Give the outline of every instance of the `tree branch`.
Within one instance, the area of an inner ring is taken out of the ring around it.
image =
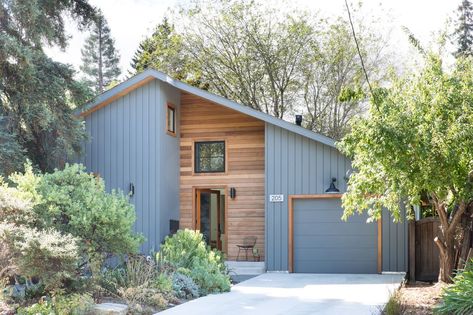
[[[451,222],[448,228],[448,233],[453,233],[456,227],[459,223],[461,220],[462,216],[466,209],[466,203],[463,201],[462,200],[459,204],[458,209],[453,217]]]
[[[437,212],[439,216],[440,221],[443,228],[444,229],[446,230],[448,227],[448,221],[447,214],[445,210],[444,204],[439,201],[436,195],[432,193],[431,195],[434,202],[435,207]]]
[[[438,236],[434,238],[434,241],[437,246],[438,246],[441,257],[445,257],[446,252],[446,248],[444,244],[441,241]]]

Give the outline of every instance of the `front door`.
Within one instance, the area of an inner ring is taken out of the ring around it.
[[[223,209],[222,204],[223,200],[221,196],[220,190],[214,189],[196,189],[196,212],[195,229],[200,231],[203,235],[206,243],[212,247],[222,251],[222,245],[223,221]]]

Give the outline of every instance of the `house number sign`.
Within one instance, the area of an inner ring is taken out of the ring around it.
[[[273,195],[269,195],[269,201],[272,202],[283,202],[284,200],[284,195],[282,194],[277,194]]]

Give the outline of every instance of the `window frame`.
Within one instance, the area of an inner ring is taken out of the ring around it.
[[[192,146],[192,171],[194,175],[203,175],[222,174],[226,174],[228,168],[227,164],[228,158],[227,143],[226,139],[204,139],[198,140],[193,141]],[[223,143],[224,147],[223,152],[223,170],[207,171],[199,171],[198,168],[199,163],[198,162],[198,146],[203,143],[208,143],[206,144],[217,143]]]
[[[177,133],[177,111],[175,105],[169,102],[167,102],[166,105],[166,122],[165,129],[167,134],[175,137]],[[173,124],[174,130],[169,130],[169,122],[170,124],[169,117],[169,111],[170,109],[173,113]]]

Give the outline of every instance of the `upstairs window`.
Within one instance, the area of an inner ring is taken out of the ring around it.
[[[166,123],[167,133],[174,136],[176,135],[176,111],[174,105],[168,103],[167,106]]]
[[[203,142],[195,142],[195,173],[208,173],[225,172],[225,141],[207,141]]]

